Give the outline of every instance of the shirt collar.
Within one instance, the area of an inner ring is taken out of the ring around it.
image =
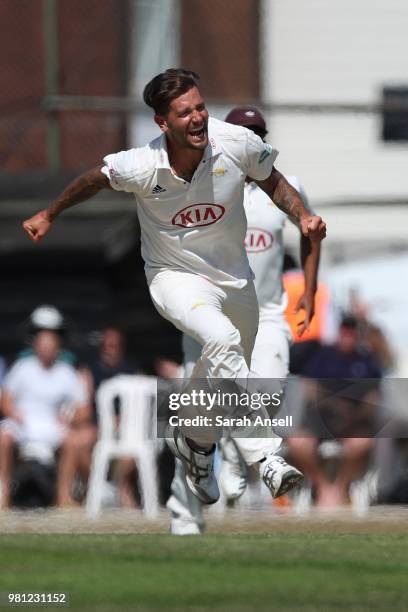
[[[204,159],[208,159],[216,156],[221,153],[221,147],[219,142],[218,137],[212,134],[211,126],[211,122],[209,120],[209,141],[204,153]]]
[[[166,138],[164,133],[163,132],[159,138],[159,154],[158,159],[157,168],[163,168],[171,170],[171,169],[168,157],[167,147],[167,143]]]

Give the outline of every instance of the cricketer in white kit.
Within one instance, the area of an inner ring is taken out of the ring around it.
[[[245,246],[251,268],[255,275],[255,287],[259,305],[259,327],[251,359],[251,374],[262,379],[285,379],[289,372],[289,352],[291,341],[291,331],[284,315],[287,305],[287,297],[283,288],[282,277],[284,262],[283,230],[288,217],[272,203],[269,197],[252,181],[245,184],[244,193],[244,204],[248,225],[245,240]],[[227,499],[236,499],[244,492],[247,483],[245,466],[259,461],[259,454],[273,454],[278,452],[283,440],[271,432],[270,438],[240,437],[223,439],[220,444],[222,461],[220,475],[220,483]],[[200,533],[205,527],[200,503],[187,486],[184,468],[181,462],[177,462],[171,497],[166,504],[172,515],[171,531],[177,535]],[[316,292],[321,243],[308,241],[300,234],[300,252],[305,282],[304,293],[299,300],[298,307],[305,310],[305,316],[299,321],[298,334],[302,334],[309,324],[314,314],[314,297]],[[226,116],[226,121],[246,126],[264,138],[267,133],[265,121],[259,110],[252,107],[236,107]],[[185,334],[183,340],[184,363],[186,375],[190,374],[200,353],[200,345]],[[286,178],[297,190],[307,205],[307,197],[298,179],[294,176]]]
[[[144,100],[155,112],[155,120],[163,135],[144,147],[106,156],[103,165],[91,170],[72,182],[50,206],[23,223],[24,229],[34,242],[41,240],[62,211],[94,195],[104,187],[130,192],[135,196],[141,229],[141,246],[149,288],[154,304],[161,314],[202,346],[202,352],[192,375],[210,379],[246,379],[258,324],[258,309],[252,274],[244,247],[246,223],[243,201],[245,180],[248,175],[265,190],[279,207],[299,221],[303,234],[313,240],[321,240],[325,235],[325,225],[321,218],[310,214],[298,193],[274,167],[277,152],[246,128],[210,119],[198,87],[198,75],[182,69],[170,69],[154,77],[145,87]],[[169,444],[175,455],[185,463],[188,486],[204,503],[214,503],[219,497],[218,485],[213,472],[214,446],[201,446],[175,430]]]

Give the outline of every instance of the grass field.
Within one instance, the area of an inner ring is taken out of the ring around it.
[[[6,592],[68,592],[70,601],[68,610],[104,611],[157,610],[253,610],[257,611],[278,610],[408,610],[408,534],[362,534],[322,533],[270,534],[211,534],[200,538],[190,537],[177,538],[163,534],[116,535],[102,534],[85,535],[17,534],[0,536],[0,590],[3,598]],[[49,606],[34,609],[66,609]]]

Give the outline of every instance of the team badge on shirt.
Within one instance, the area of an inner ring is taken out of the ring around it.
[[[212,172],[213,175],[217,177],[221,177],[225,175],[227,173],[227,169],[221,167],[219,168],[215,168]]]
[[[265,144],[265,147],[259,158],[258,163],[261,164],[265,161],[264,160],[272,154],[273,150],[272,146],[268,144]]]

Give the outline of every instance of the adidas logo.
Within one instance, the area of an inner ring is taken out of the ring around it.
[[[153,189],[152,192],[154,194],[162,193],[166,191],[166,189],[161,187],[158,183]]]

